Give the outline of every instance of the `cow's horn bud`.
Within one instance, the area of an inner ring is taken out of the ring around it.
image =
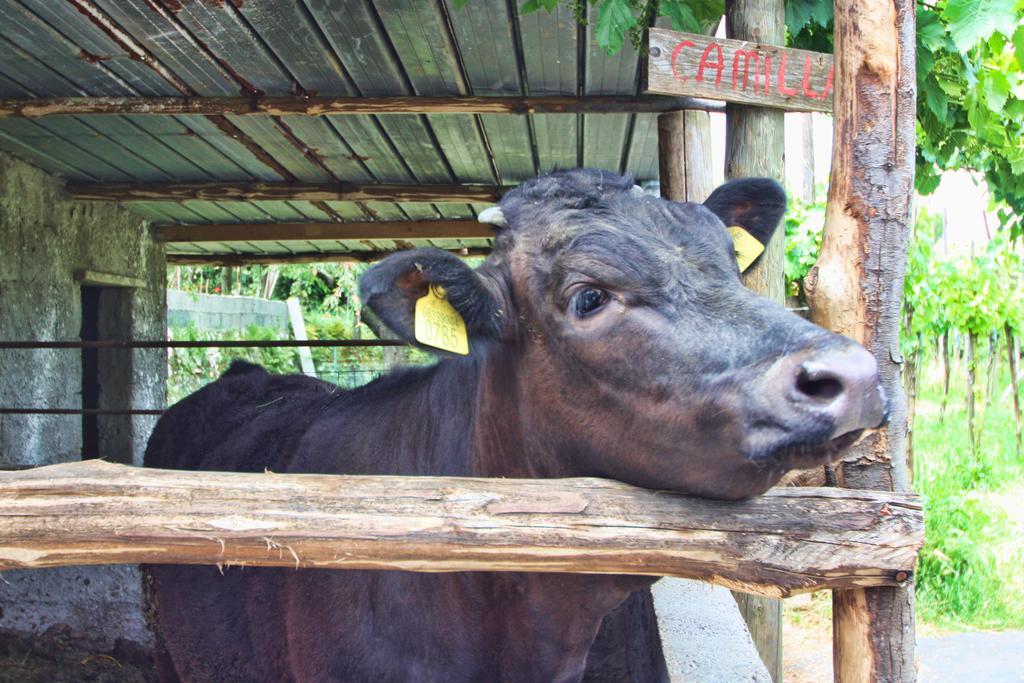
[[[486,209],[479,214],[477,218],[478,222],[489,224],[502,228],[507,228],[508,225],[500,206],[493,206]]]

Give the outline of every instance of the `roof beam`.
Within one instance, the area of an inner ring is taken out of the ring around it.
[[[308,184],[304,183],[231,182],[178,182],[174,183],[68,183],[67,190],[75,200],[131,202],[173,201],[178,202],[192,200],[220,201],[286,200],[321,201],[366,201],[446,203],[494,203],[499,201],[504,188],[486,185],[416,185],[341,183]]]
[[[403,250],[386,251],[382,250],[369,251],[331,252],[306,252],[285,254],[251,253],[216,254],[166,254],[166,262],[170,265],[241,266],[263,264],[327,263],[367,263],[376,261]],[[485,256],[491,253],[491,248],[474,247],[446,250],[458,256]]]
[[[389,221],[367,222],[241,223],[174,225],[159,225],[154,228],[154,236],[160,242],[189,242],[194,243],[244,241],[249,242],[303,240],[404,240],[427,239],[493,239],[494,232],[491,226],[472,220],[432,220],[428,221]]]
[[[39,118],[56,115],[250,115],[254,114],[279,116],[298,115],[320,116],[325,115],[454,113],[469,114],[614,113],[662,112],[684,109],[724,111],[724,103],[695,98],[646,95],[636,96],[434,96],[328,97],[285,96],[281,97],[86,97],[0,99],[0,118]]]

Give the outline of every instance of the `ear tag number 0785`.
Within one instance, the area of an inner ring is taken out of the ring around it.
[[[468,337],[465,323],[461,316],[447,300],[445,291],[440,285],[430,284],[426,295],[418,299],[415,306],[414,325],[415,338],[419,343],[461,355],[469,355]]]
[[[765,250],[765,246],[742,227],[738,226],[730,226],[728,230],[733,239],[736,254],[737,264],[741,273],[746,271],[750,266]]]

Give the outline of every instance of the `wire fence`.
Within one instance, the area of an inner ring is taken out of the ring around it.
[[[333,349],[356,348],[413,348],[405,340],[379,339],[336,339],[324,340],[264,339],[260,340],[110,340],[88,341],[77,340],[65,341],[0,341],[0,350],[164,349],[204,349],[323,348]],[[353,365],[349,362],[343,362],[335,352],[331,362],[320,364],[313,376],[346,389],[352,389],[372,381],[393,368],[395,364],[365,364]],[[162,415],[164,408],[101,408],[92,406],[70,407],[37,406],[33,407],[0,407],[0,415],[63,415],[108,416]],[[189,374],[195,388],[216,379],[214,371],[201,381],[195,382],[194,372]],[[176,378],[168,377],[171,382]]]

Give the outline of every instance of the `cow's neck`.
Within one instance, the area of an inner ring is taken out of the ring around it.
[[[388,458],[369,463],[370,472],[381,472],[381,462],[391,463],[390,473],[405,474],[526,478],[572,477],[581,474],[559,463],[568,461],[567,454],[557,452],[551,429],[532,423],[530,384],[521,374],[519,361],[506,346],[496,358],[483,353],[466,358],[444,361],[432,368],[407,371],[368,386],[372,402],[356,396],[355,406],[378,402],[364,420],[377,424],[372,448],[379,448],[382,440],[391,445]],[[500,604],[482,608],[482,613],[513,614],[523,617],[501,621],[502,637],[504,655],[515,662],[530,661],[537,667],[533,679],[571,681],[582,675],[587,653],[604,617],[634,591],[651,585],[653,578],[635,576],[481,572],[452,577],[452,590],[472,590],[481,595],[493,596]],[[508,601],[520,602],[511,610]],[[352,422],[362,424],[364,417]]]
[[[392,464],[394,474],[409,474],[525,478],[555,478],[581,475],[563,464],[569,460],[552,448],[553,440],[545,436],[545,430],[531,423],[529,387],[521,388],[517,359],[510,357],[508,349],[504,349],[498,359],[486,355],[443,361],[433,368],[411,370],[386,379],[382,384],[366,387],[376,395],[365,403],[375,405],[378,437],[402,446],[394,449],[400,458]],[[359,396],[355,402],[357,406],[365,400]]]
[[[543,478],[575,476],[579,474],[563,462],[570,462],[568,455],[556,451],[547,435],[551,430],[529,422],[534,412],[527,409],[530,388],[520,381],[519,364],[503,353],[500,359],[486,357],[441,363],[431,381],[430,402],[447,393],[450,398],[448,424],[462,424],[463,410],[472,415],[465,437],[455,440],[465,448],[460,454],[469,475],[482,477]],[[587,653],[605,615],[621,603],[631,592],[648,587],[656,579],[642,576],[496,573],[480,575],[481,579],[510,585],[512,589],[501,594],[522,596],[530,618],[523,623],[524,633],[511,635],[514,642],[529,643],[530,658],[553,660],[536,663],[560,680],[572,680],[582,673]],[[451,396],[450,387],[460,386],[459,399]]]

